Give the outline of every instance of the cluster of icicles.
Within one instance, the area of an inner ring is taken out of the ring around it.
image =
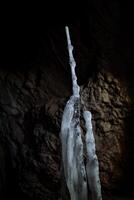
[[[99,166],[95,146],[95,141],[93,133],[91,118],[91,113],[88,111],[83,111],[83,116],[85,121],[86,133],[85,137],[86,153],[86,163],[84,162],[83,155],[83,143],[81,135],[80,120],[80,95],[79,93],[80,89],[77,83],[77,79],[75,71],[76,64],[73,55],[72,50],[73,52],[73,47],[71,43],[69,31],[68,27],[65,27],[67,39],[70,67],[71,65],[72,81],[72,88],[73,94],[68,101],[65,107],[63,114],[62,120],[60,138],[61,136],[62,150],[62,157],[64,173],[67,186],[70,196],[70,200],[102,200],[100,180],[99,177]]]

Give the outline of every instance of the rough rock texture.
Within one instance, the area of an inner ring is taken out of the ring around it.
[[[0,177],[3,176],[0,180],[0,186],[2,186],[2,191],[6,190],[6,195],[17,195],[17,188],[25,193],[33,199],[58,199],[60,192],[61,185],[60,184],[60,145],[59,136],[61,117],[65,102],[69,92],[69,87],[67,87],[67,81],[62,79],[58,80],[57,74],[58,70],[54,71],[49,68],[34,67],[36,68],[28,70],[24,72],[18,72],[8,73],[1,70],[0,81],[0,154],[0,161],[1,165],[0,170]],[[58,73],[62,78],[62,70]]]
[[[50,68],[36,67],[24,71],[26,72],[20,72],[16,71],[8,73],[1,69],[0,84],[0,144],[0,185],[1,193],[20,198],[20,193],[22,199],[59,199],[61,195],[61,147],[59,137],[61,118],[64,106],[71,92],[69,92],[69,80],[64,84],[65,79],[58,79],[57,72],[49,73]],[[87,85],[81,87],[82,102],[86,108],[92,112],[93,116],[94,133],[96,140],[97,152],[100,163],[100,172],[103,189],[105,191],[119,190],[125,171],[132,167],[133,163],[129,164],[132,158],[133,148],[128,133],[128,125],[131,123],[130,130],[132,126],[131,122],[132,118],[132,101],[129,94],[127,85],[124,81],[105,69],[100,69],[93,78],[90,79]],[[64,75],[64,71],[59,71],[60,75]],[[128,141],[130,142],[129,149],[127,149]],[[126,180],[131,177],[126,173],[128,176]],[[134,176],[132,171],[131,176]],[[53,80],[53,85],[51,80]]]
[[[93,119],[94,131],[96,142],[97,152],[99,159],[101,180],[103,189],[109,190],[119,190],[119,188],[123,179],[125,167],[125,162],[130,162],[126,159],[126,155],[128,152],[126,140],[128,132],[128,125],[129,127],[128,121],[130,122],[133,116],[132,109],[133,102],[129,95],[128,91],[128,87],[125,81],[118,77],[117,77],[106,69],[101,69],[98,73],[94,78],[89,80],[87,86],[83,86],[81,90],[81,98],[85,108],[91,111],[93,115]]]

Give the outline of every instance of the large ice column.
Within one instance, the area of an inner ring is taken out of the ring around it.
[[[79,91],[80,89],[77,83],[77,79],[75,71],[76,64],[73,55],[72,50],[73,52],[73,46],[71,45],[71,41],[68,27],[65,27],[66,31],[68,48],[69,56],[69,60],[71,69],[72,79],[72,88],[73,94],[70,98],[65,107],[63,114],[62,120],[60,138],[61,136],[62,152],[62,158],[65,178],[70,195],[71,200],[102,200],[101,193],[101,189],[99,177],[99,168],[98,161],[95,150],[95,142],[93,133],[92,128],[91,117],[91,113],[87,111],[84,112],[84,116],[87,132],[86,131],[85,143],[86,147],[87,159],[86,165],[84,164],[83,153],[84,155],[83,148],[83,142],[81,137],[80,120],[80,98]],[[91,197],[88,196],[88,191],[92,192],[91,193]]]
[[[62,152],[62,156],[64,171],[66,181],[68,189],[70,194],[71,200],[87,200],[87,186],[86,173],[83,158],[83,145],[81,137],[81,132],[79,122],[78,100],[79,99],[74,96],[73,95],[67,103],[63,114],[63,115],[61,127],[61,134]]]
[[[93,133],[91,118],[92,117],[90,112],[88,111],[84,111],[84,117],[87,131],[86,134],[86,141],[87,159],[86,169],[88,181],[90,191],[91,191],[92,200],[102,200],[101,189],[101,187],[99,175],[99,165],[96,153],[95,142],[95,141]]]
[[[66,27],[67,42],[68,44],[69,58],[72,76],[72,86],[73,94],[70,98],[70,99],[67,103],[64,110],[63,115],[61,127],[61,134],[60,134],[62,146],[62,156],[64,171],[66,181],[68,189],[70,194],[71,200],[87,200],[87,187],[86,172],[83,157],[83,144],[81,136],[80,121],[80,104],[79,87],[77,83],[77,78],[75,72],[76,63],[75,62],[72,51],[73,51],[73,47],[71,44],[70,36],[68,27]]]

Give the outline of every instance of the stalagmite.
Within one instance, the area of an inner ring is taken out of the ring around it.
[[[88,194],[88,190],[90,189],[92,196],[92,200],[101,200],[101,194],[99,186],[98,162],[97,158],[96,156],[94,161],[95,151],[94,139],[92,134],[91,123],[88,112],[84,112],[84,116],[86,123],[87,132],[86,136],[87,154],[88,155],[87,160],[87,164],[85,168],[83,156],[83,144],[81,136],[80,121],[80,96],[79,91],[80,89],[77,83],[77,79],[75,71],[76,64],[72,53],[73,49],[70,38],[69,31],[68,27],[65,27],[67,38],[70,65],[71,69],[72,79],[72,88],[73,94],[70,98],[65,107],[63,114],[61,126],[61,130],[60,134],[62,147],[62,158],[65,178],[70,195],[71,200],[89,200]],[[90,161],[91,161],[95,162],[92,166]],[[92,149],[94,152],[92,155]],[[91,144],[91,150],[90,147],[90,142]],[[88,189],[88,184],[90,188]],[[92,158],[93,155],[93,160]],[[92,183],[93,180],[93,185]]]

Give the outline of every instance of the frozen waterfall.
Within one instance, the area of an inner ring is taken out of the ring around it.
[[[84,116],[87,132],[85,142],[86,140],[87,161],[85,165],[84,161],[83,143],[81,136],[80,119],[80,96],[79,91],[80,89],[77,83],[77,79],[75,71],[76,64],[72,53],[73,49],[70,38],[69,31],[68,27],[65,27],[67,38],[69,57],[70,64],[72,77],[72,88],[73,94],[70,98],[65,107],[63,114],[62,120],[60,138],[61,136],[62,152],[62,158],[65,177],[66,182],[70,195],[71,200],[89,200],[87,199],[96,200],[101,200],[101,190],[99,176],[99,170],[97,157],[95,151],[95,143],[93,134],[92,130],[91,117],[91,113],[87,111],[84,112]],[[91,194],[89,198],[89,196],[89,190]]]

